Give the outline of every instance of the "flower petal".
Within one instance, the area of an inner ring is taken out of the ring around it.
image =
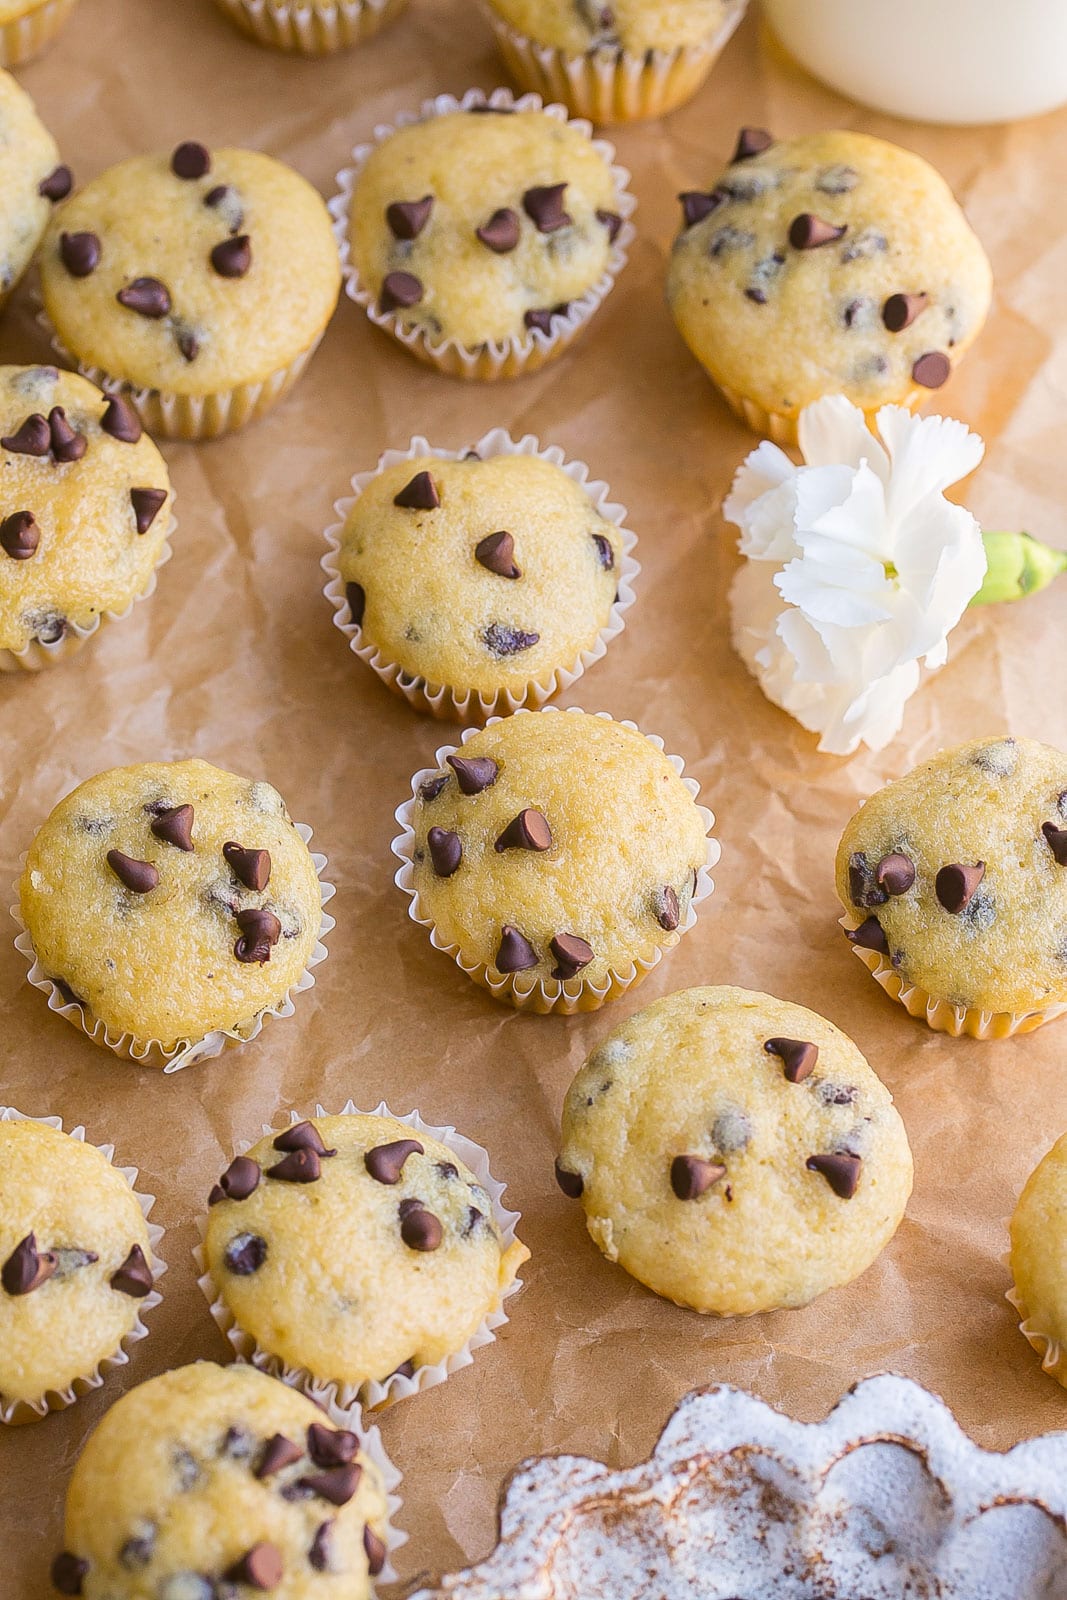
[[[877,424],[890,458],[891,469],[887,490],[887,513],[891,522],[899,522],[920,501],[930,494],[939,493],[969,474],[977,467],[984,453],[984,441],[958,420],[939,416],[917,417],[901,407],[887,406],[878,411]]]
[[[750,453],[736,473],[730,491],[723,504],[723,515],[728,520],[740,526],[743,512],[760,496],[792,478],[798,469],[782,449],[768,440],[763,440],[755,450]]]
[[[798,436],[800,449],[807,466],[818,466],[845,464],[855,468],[866,458],[880,476],[888,476],[888,460],[877,439],[868,427],[863,412],[840,394],[825,397],[802,409],[798,421]]]

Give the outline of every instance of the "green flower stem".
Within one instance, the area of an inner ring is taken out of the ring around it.
[[[985,531],[983,537],[988,563],[987,574],[981,587],[970,602],[971,606],[1021,599],[1046,587],[1067,570],[1067,553],[1045,544],[1024,532]]]

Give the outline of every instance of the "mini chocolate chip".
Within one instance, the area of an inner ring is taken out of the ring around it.
[[[788,237],[792,248],[803,251],[818,248],[841,238],[847,232],[847,225],[838,226],[826,221],[811,213],[800,213],[790,224]]]
[[[51,1567],[51,1581],[54,1588],[61,1594],[68,1596],[81,1596],[84,1577],[89,1573],[90,1562],[65,1551],[55,1557]]]
[[[850,192],[856,188],[860,181],[860,174],[850,166],[843,164],[836,164],[824,169],[815,180],[815,188],[821,192],[835,195]]]
[[[484,630],[482,636],[486,646],[493,655],[503,658],[520,653],[536,645],[541,637],[538,633],[521,630],[505,624],[491,623]]]
[[[406,241],[412,241],[420,235],[429,219],[434,203],[432,195],[426,195],[421,200],[393,202],[386,207],[385,215],[387,224],[395,238]]]
[[[310,1149],[323,1158],[333,1158],[337,1153],[336,1149],[327,1149],[315,1123],[305,1120],[293,1124],[275,1137],[273,1141],[273,1149],[280,1151],[288,1151]]]
[[[130,490],[130,500],[134,512],[137,535],[144,535],[150,528],[167,498],[167,490],[149,487],[135,487]]]
[[[38,185],[38,194],[54,203],[66,198],[70,193],[73,186],[73,175],[70,168],[65,165],[59,165],[46,177]]]
[[[413,1377],[416,1370],[416,1366],[413,1360],[407,1360],[394,1370],[390,1377],[404,1377],[409,1378]]]
[[[509,849],[520,849],[538,852],[547,851],[553,843],[550,825],[542,813],[533,808],[525,808],[506,827],[495,842],[495,851],[500,854]]]
[[[261,1169],[255,1160],[247,1156],[237,1156],[222,1174],[216,1187],[218,1194],[218,1200],[227,1199],[239,1202],[249,1198],[258,1188],[261,1177]],[[217,1203],[217,1199],[208,1203]]]
[[[363,1534],[363,1543],[368,1562],[368,1575],[373,1578],[380,1575],[384,1568],[387,1555],[387,1548],[384,1542],[373,1530],[370,1526],[366,1524]]]
[[[439,1248],[443,1239],[442,1223],[417,1200],[406,1200],[400,1204],[400,1231],[402,1240],[409,1248],[422,1253],[431,1252]]]
[[[793,1084],[800,1084],[808,1078],[816,1065],[819,1054],[818,1047],[810,1042],[781,1037],[774,1037],[766,1041],[763,1048],[769,1054],[777,1055],[782,1060],[785,1080]]]
[[[232,841],[223,844],[222,855],[240,882],[251,891],[262,892],[267,888],[270,880],[272,865],[270,854],[266,849],[244,847]]]
[[[944,909],[953,914],[960,914],[966,909],[985,875],[985,862],[980,862],[973,865],[963,864],[952,864],[942,867],[936,875],[935,884],[936,897]]]
[[[266,908],[249,908],[236,911],[235,920],[241,932],[241,937],[235,942],[234,951],[237,960],[244,964],[264,964],[270,960],[271,949],[276,945],[281,934],[280,920]]]
[[[185,180],[195,180],[207,175],[211,168],[211,156],[206,147],[197,142],[187,141],[178,145],[172,154],[171,169],[176,176]]]
[[[19,1297],[34,1291],[54,1275],[57,1265],[55,1255],[51,1252],[41,1252],[37,1250],[35,1233],[31,1232],[22,1239],[0,1269],[0,1284],[8,1296]]]
[[[205,194],[203,203],[210,208],[217,208],[224,204],[230,195],[234,192],[229,185],[221,184],[215,186]]]
[[[891,295],[885,300],[882,310],[882,320],[888,331],[895,333],[900,332],[910,326],[929,304],[929,298],[926,293],[911,294],[900,292]]]
[[[537,955],[528,941],[517,929],[510,925],[503,925],[501,932],[501,939],[495,958],[496,969],[503,974],[527,970],[538,965]]]
[[[152,1273],[141,1246],[134,1244],[125,1259],[112,1275],[109,1281],[112,1289],[132,1298],[143,1298],[151,1292],[153,1284]]]
[[[556,1181],[558,1186],[565,1196],[571,1199],[577,1199],[581,1197],[584,1191],[584,1181],[580,1173],[571,1172],[562,1165],[562,1158],[556,1157],[554,1169]]]
[[[726,1175],[726,1167],[699,1157],[687,1154],[677,1156],[672,1160],[670,1170],[670,1185],[676,1197],[684,1201],[697,1199]]]
[[[318,1181],[321,1176],[321,1161],[318,1153],[309,1147],[290,1151],[276,1164],[266,1169],[266,1176],[282,1182],[301,1184],[309,1184]]]
[[[366,596],[363,586],[356,582],[350,580],[344,588],[349,609],[351,623],[357,626],[362,624],[365,611]]]
[[[849,1199],[854,1196],[859,1186],[861,1167],[861,1157],[848,1152],[836,1152],[810,1156],[806,1162],[807,1169],[819,1173],[839,1198]]]
[[[514,539],[510,532],[502,531],[486,535],[475,547],[475,558],[484,568],[501,577],[514,580],[521,576],[521,570],[514,560]]]
[[[1062,828],[1051,822],[1047,822],[1042,825],[1041,831],[1057,863],[1061,866],[1067,866],[1067,829]]]
[[[680,921],[680,905],[678,896],[674,888],[665,884],[658,892],[656,898],[657,903],[656,918],[659,925],[666,931],[674,931],[678,928]]]
[[[242,234],[222,240],[214,246],[210,253],[211,266],[218,275],[228,279],[238,279],[244,277],[250,269],[252,262],[251,240],[248,234]]]
[[[171,312],[171,297],[168,289],[160,280],[146,276],[133,280],[117,292],[116,298],[119,304],[146,318],[160,320]]]
[[[87,440],[84,434],[76,431],[68,422],[63,408],[56,406],[50,411],[48,419],[51,449],[54,460],[61,464],[71,463],[81,459],[85,455],[87,448]]]
[[[496,761],[488,757],[465,757],[455,754],[445,758],[455,773],[461,793],[466,796],[476,795],[495,784],[499,773],[499,767]]]
[[[319,1525],[313,1538],[308,1554],[308,1562],[313,1570],[321,1572],[330,1571],[331,1540],[333,1524],[330,1520]]]
[[[155,1533],[149,1535],[135,1536],[125,1541],[118,1553],[119,1564],[127,1571],[137,1571],[148,1565],[152,1559],[155,1547]]]
[[[889,948],[887,938],[877,917],[872,915],[867,918],[854,930],[846,930],[846,937],[852,943],[860,947],[888,955]]]
[[[199,353],[199,341],[195,333],[188,329],[182,329],[177,334],[177,343],[181,354],[186,361],[190,363],[194,361]]]
[[[899,852],[892,852],[880,859],[875,870],[875,877],[877,882],[887,895],[894,896],[906,893],[914,883],[916,875],[914,864],[907,856]]]
[[[403,271],[389,272],[382,282],[380,294],[380,308],[386,312],[398,309],[408,309],[419,303],[423,299],[424,288],[420,279],[413,274]]]
[[[94,272],[99,263],[101,255],[101,244],[98,236],[88,230],[80,232],[64,232],[60,233],[59,248],[60,258],[69,275],[78,278],[86,278]]]
[[[550,942],[550,948],[557,961],[557,966],[551,972],[552,977],[564,981],[571,979],[594,959],[593,949],[586,941],[575,935],[566,933],[561,933],[554,936]]]
[[[19,511],[10,515],[0,523],[0,547],[12,560],[21,561],[30,559],[37,551],[40,541],[40,530],[31,511]]]
[[[568,309],[568,303],[564,302],[552,308],[539,308],[527,310],[524,314],[524,325],[527,329],[540,331],[547,336],[551,333],[551,326],[553,318],[559,315],[565,315]]]
[[[267,1258],[268,1250],[266,1240],[257,1234],[243,1233],[234,1237],[227,1246],[224,1253],[224,1260],[228,1269],[233,1275],[241,1277],[253,1275],[264,1263]]]
[[[328,1469],[317,1474],[309,1474],[297,1480],[298,1487],[339,1507],[345,1505],[354,1497],[362,1477],[362,1466],[354,1463]]]
[[[405,1138],[372,1148],[365,1153],[364,1160],[366,1170],[375,1181],[388,1185],[394,1185],[400,1180],[405,1162],[411,1154],[424,1154],[424,1146],[417,1140]]]
[[[254,1545],[226,1570],[224,1577],[228,1582],[238,1583],[260,1591],[268,1591],[275,1588],[281,1581],[284,1574],[284,1563],[281,1553],[275,1545],[267,1541],[261,1541]]]
[[[944,385],[951,373],[951,366],[948,356],[939,351],[930,351],[919,356],[912,366],[912,378],[916,384],[929,389],[937,389]]]
[[[572,219],[563,208],[563,199],[567,186],[566,181],[552,185],[534,186],[524,192],[522,199],[523,208],[540,233],[550,233],[572,224]]]
[[[775,142],[773,136],[765,130],[753,127],[743,127],[740,131],[737,144],[731,160],[731,164],[752,158],[769,148]]]
[[[307,1431],[308,1454],[316,1466],[325,1469],[346,1465],[354,1460],[359,1450],[359,1439],[356,1433],[318,1423],[311,1423]]]
[[[862,907],[870,907],[884,904],[888,898],[888,892],[875,883],[871,874],[867,856],[861,852],[855,852],[850,857],[848,867],[848,878],[850,898],[853,904]]]
[[[604,209],[598,208],[595,212],[596,219],[604,226],[608,234],[609,243],[614,243],[623,225],[623,218],[617,213]]]
[[[48,422],[42,414],[34,413],[27,417],[13,434],[0,438],[0,446],[11,453],[36,457],[44,457],[49,453],[51,446],[51,433]]]
[[[99,1260],[99,1256],[94,1252],[76,1247],[56,1247],[50,1254],[55,1258],[55,1276],[61,1278],[95,1263]]]
[[[441,503],[437,486],[430,472],[425,470],[417,473],[394,497],[393,504],[400,508],[426,511],[436,509]]]
[[[279,1432],[266,1441],[253,1474],[259,1481],[270,1477],[287,1467],[302,1459],[304,1453],[303,1448]]]
[[[425,803],[431,802],[437,798],[448,783],[448,774],[438,774],[426,780],[419,785],[418,794],[420,799]]]
[[[602,569],[606,571],[614,571],[615,563],[615,556],[613,547],[608,537],[602,534],[594,533],[591,538],[596,550],[599,563]]]
[[[729,199],[724,191],[717,189],[708,193],[697,191],[684,191],[678,197],[682,207],[684,228],[688,229],[693,227],[720,208]]]
[[[427,836],[427,843],[432,864],[435,875],[441,878],[447,878],[453,875],[461,864],[463,852],[461,839],[457,833],[437,827],[431,827]]]
[[[150,823],[150,830],[154,836],[186,853],[192,852],[194,848],[191,835],[194,819],[194,807],[188,803],[181,806],[165,809]]]
[[[109,866],[125,887],[138,894],[146,894],[155,889],[160,881],[160,875],[156,867],[151,863],[133,858],[115,848],[107,852],[106,860]]]
[[[477,238],[493,252],[499,254],[505,254],[514,250],[519,242],[521,230],[520,220],[516,212],[507,208],[502,208],[495,211],[486,223],[475,230]]]

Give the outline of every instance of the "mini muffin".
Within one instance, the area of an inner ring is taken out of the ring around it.
[[[315,958],[322,920],[322,894],[314,861],[275,788],[263,781],[251,782],[198,760],[115,768],[83,782],[56,807],[31,845],[19,887],[20,910],[42,985],[57,989],[65,1014],[95,1040],[123,1053],[172,1061],[206,1053],[189,1047],[251,1037],[263,1015],[281,1007]]]
[[[308,56],[328,55],[373,37],[404,8],[407,0],[215,0],[221,9],[244,31],[263,45]]]
[[[100,1367],[125,1359],[123,1342],[144,1332],[138,1321],[152,1291],[154,1258],[145,1210],[124,1174],[112,1165],[103,1151],[40,1120],[0,1120],[0,1417],[6,1421],[26,1421],[66,1405],[101,1381]]]
[[[836,875],[849,941],[885,991],[937,1030],[989,1039],[1029,1031],[1063,1012],[1067,999],[1067,755],[1031,740],[998,737],[980,740],[944,751],[870,797],[847,826],[838,849]]]
[[[682,337],[734,408],[753,428],[784,442],[796,442],[796,419],[803,407],[828,394],[843,394],[870,416],[887,402],[915,406],[941,387],[983,326],[991,299],[992,277],[987,257],[943,179],[920,156],[856,132],[826,132],[779,143],[760,130],[744,129],[731,165],[710,191],[682,194],[684,225],[672,251],[667,296]]]
[[[0,670],[43,667],[77,649],[104,619],[123,614],[154,586],[155,569],[168,555],[173,500],[166,465],[132,408],[120,397],[107,397],[82,377],[50,367],[0,367]]]
[[[501,453],[413,454],[384,459],[376,473],[354,481],[358,498],[338,505],[344,524],[328,532],[334,551],[323,564],[335,577],[327,591],[335,606],[335,619],[357,651],[389,685],[418,709],[446,717],[483,721],[493,711],[506,713],[523,704],[540,704],[559,688],[570,685],[620,631],[636,565],[628,556],[634,537],[618,526],[622,509],[603,505],[603,485],[584,486],[584,468],[563,468],[561,452],[523,453],[500,431],[488,437]]]
[[[613,0],[610,5],[596,0],[489,0],[490,17],[505,61],[518,83],[551,99],[561,98],[571,112],[599,122],[624,121],[661,115],[684,103],[698,90],[744,13],[748,0]]]
[[[392,848],[407,864],[396,881],[412,898],[410,916],[432,930],[431,939],[497,999],[542,1012],[594,1009],[645,975],[695,921],[691,904],[712,888],[704,870],[718,859],[719,846],[706,836],[714,818],[696,802],[697,785],[682,777],[682,764],[630,724],[575,710],[563,712],[518,712],[466,737],[459,750],[437,752],[444,764],[416,775],[413,800],[397,814],[407,828]]]
[[[293,170],[259,152],[231,149],[210,152],[200,144],[183,143],[171,155],[138,156],[104,172],[68,202],[54,220],[41,257],[44,303],[60,343],[92,378],[119,381],[153,431],[176,437],[208,437],[252,420],[275,402],[302,371],[334,311],[340,287],[340,269],[328,215],[319,194]]]
[[[106,1413],[83,1447],[67,1491],[64,1550],[52,1564],[52,1581],[59,1593],[96,1600],[212,1600],[270,1590],[290,1600],[368,1600],[387,1556],[387,1502],[382,1473],[355,1433],[341,1427],[308,1398],[246,1364],[223,1368],[204,1362],[163,1373],[127,1393]]]
[[[905,1129],[888,1092],[853,1042],[827,1020],[798,1005],[733,987],[699,987],[660,999],[615,1030],[581,1068],[566,1097],[557,1179],[564,1193],[583,1202],[589,1233],[605,1255],[659,1295],[700,1312],[733,1316],[804,1305],[828,1290],[849,1283],[867,1268],[894,1235],[912,1188],[912,1161]]]
[[[0,0],[0,68],[18,66],[39,54],[51,43],[73,11],[76,0]]]
[[[389,1116],[350,1113],[296,1123],[277,1135],[269,1134],[229,1165],[212,1194],[203,1248],[210,1286],[232,1323],[252,1340],[252,1357],[304,1385],[335,1385],[348,1405],[367,1384],[385,1385],[394,1374],[413,1377],[458,1355],[511,1289],[528,1251],[517,1240],[506,1246],[486,1189],[451,1147]]]
[[[73,180],[69,169],[59,163],[59,152],[55,141],[39,119],[32,100],[11,75],[0,70],[0,308],[26,270],[46,230],[54,205],[70,192]],[[3,42],[7,26],[15,26],[12,18],[5,24],[3,6],[0,0],[0,67],[4,61]]]
[[[1021,1315],[1021,1332],[1042,1357],[1042,1366],[1067,1388],[1067,1364],[1063,1359],[1067,1336],[1067,1274],[1063,1268],[1067,1257],[1067,1134],[1050,1149],[1027,1180],[1010,1223],[1010,1264],[1014,1285],[1007,1297]]]
[[[342,192],[333,203],[349,293],[378,325],[393,333],[412,353],[459,377],[494,378],[533,369],[564,349],[607,294],[624,260],[621,234],[633,201],[623,190],[627,174],[611,165],[612,148],[589,138],[588,124],[568,122],[560,106],[544,109],[535,95],[514,104],[498,90],[491,103],[474,93],[461,102],[428,102],[417,119],[381,133],[376,143],[354,151],[354,166],[339,175]]]

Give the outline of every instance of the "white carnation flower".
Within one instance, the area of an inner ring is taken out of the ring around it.
[[[730,589],[733,643],[769,698],[820,736],[819,749],[845,756],[864,743],[877,751],[900,729],[905,703],[920,683],[920,662],[931,668],[944,665],[949,635],[982,585],[988,564],[981,529],[970,512],[944,499],[945,489],[974,470],[983,456],[983,441],[958,421],[941,417],[917,418],[898,406],[883,407],[877,416],[878,439],[861,412],[842,396],[829,396],[804,409],[799,420],[800,468],[777,446],[765,441],[743,462],[724,505],[724,516],[740,528],[739,550],[748,559]]]

